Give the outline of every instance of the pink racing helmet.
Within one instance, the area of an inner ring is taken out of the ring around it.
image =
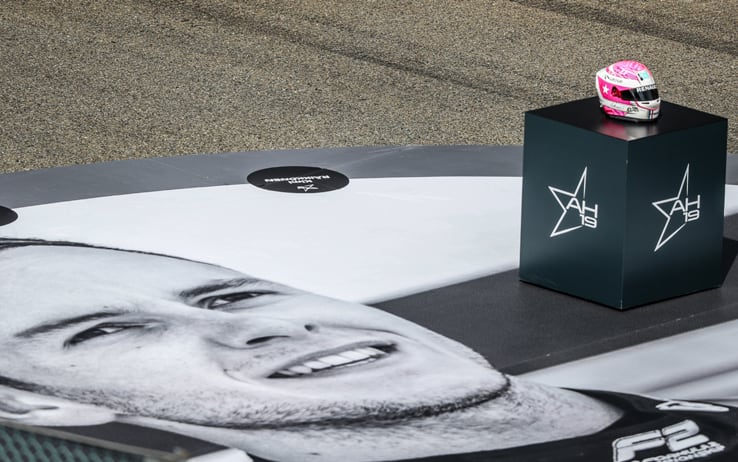
[[[605,113],[612,117],[638,121],[656,119],[659,115],[661,102],[653,75],[649,69],[640,62],[629,60],[617,62],[598,71],[596,75],[596,85],[600,106]]]

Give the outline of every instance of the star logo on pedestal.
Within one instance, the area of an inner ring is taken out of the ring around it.
[[[573,192],[566,191],[552,186],[548,187],[562,211],[562,212],[555,226],[550,235],[550,237],[558,236],[575,230],[584,227],[597,228],[598,206],[596,203],[593,208],[586,205],[586,195],[587,167],[585,167],[581,175],[577,185]]]
[[[654,251],[655,252],[677,235],[686,225],[688,222],[698,220],[700,216],[700,195],[697,195],[696,200],[689,201],[689,163],[686,168],[677,194],[673,197],[651,203],[665,218],[665,222]]]

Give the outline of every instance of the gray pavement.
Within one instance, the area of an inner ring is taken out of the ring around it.
[[[729,118],[728,152],[738,153],[738,26],[738,0],[618,2],[587,0],[448,1],[228,0],[195,0],[41,1],[3,0],[0,4],[0,173],[118,159],[220,152],[321,147],[434,144],[522,144],[524,111],[594,95],[593,81],[596,70],[618,59],[638,59],[654,71],[663,99]]]

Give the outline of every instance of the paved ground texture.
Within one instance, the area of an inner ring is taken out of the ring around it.
[[[424,1],[382,0],[157,0],[75,1],[1,0],[0,5],[0,172],[128,158],[284,148],[414,144],[522,144],[524,111],[594,95],[593,81],[596,70],[619,59],[637,59],[647,64],[655,74],[663,99],[729,118],[729,152],[738,153],[738,0],[699,0],[631,2],[601,2],[596,0]]]

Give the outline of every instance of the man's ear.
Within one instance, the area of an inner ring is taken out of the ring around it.
[[[104,408],[83,404],[63,399],[15,389],[0,385],[0,419],[29,425],[50,426],[81,426],[96,425],[114,421],[116,416],[114,412]]]

